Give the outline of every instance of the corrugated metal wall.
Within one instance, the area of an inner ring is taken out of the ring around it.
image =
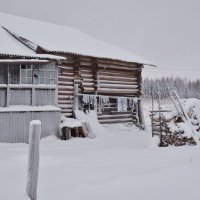
[[[29,125],[30,121],[35,119],[40,120],[41,120],[42,124],[42,131],[41,138],[44,137],[51,135],[58,135],[59,133],[60,115],[60,111],[44,111],[40,112],[0,112],[0,142],[11,143],[17,143],[21,142],[24,143],[28,143]]]
[[[36,106],[43,105],[56,105],[55,98],[55,90],[53,89],[36,89],[35,92],[35,104]]]
[[[31,105],[31,100],[32,90],[30,89],[10,89],[10,105]]]

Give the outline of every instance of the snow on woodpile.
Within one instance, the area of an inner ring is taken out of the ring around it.
[[[164,146],[173,145],[177,146],[188,145],[193,145],[197,144],[200,137],[200,100],[196,99],[182,99],[181,102],[182,106],[186,113],[184,114],[188,115],[188,120],[184,119],[176,109],[170,112],[162,113],[161,116],[161,124],[159,124],[159,116],[158,112],[157,114],[153,116],[153,120],[157,122],[159,126],[153,128],[155,129],[153,130],[157,129],[157,131],[162,133],[162,136],[160,136],[160,146]],[[198,136],[197,137],[197,140],[195,140],[194,135]],[[161,105],[164,106],[165,108],[165,105]]]
[[[152,64],[141,57],[127,51],[108,43],[99,40],[91,36],[76,29],[70,27],[52,24],[50,23],[33,20],[12,15],[0,12],[0,24],[9,30],[34,43],[50,51],[55,51],[66,52],[83,55],[104,58],[109,58],[119,60],[144,64],[150,65]],[[11,46],[4,44],[0,49],[6,49],[12,53],[13,53]],[[25,51],[21,45],[20,50]],[[4,41],[2,39],[1,43]]]

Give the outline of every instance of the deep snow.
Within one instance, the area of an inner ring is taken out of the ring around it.
[[[38,200],[64,200],[68,199],[73,200],[81,200],[85,199],[90,200],[131,200],[135,199],[142,200],[150,199],[155,200],[180,200],[185,200],[190,199],[195,200],[199,199],[200,191],[199,193],[200,176],[199,172],[200,164],[199,147],[171,147],[167,148],[149,147],[151,140],[150,133],[144,132],[134,127],[123,125],[106,125],[104,131],[94,139],[84,138],[85,139],[78,138],[65,141],[61,141],[52,137],[41,140],[40,166],[38,192]],[[25,191],[27,164],[28,144],[4,144],[0,143],[0,184],[1,188],[0,197],[1,200],[20,200],[25,199]]]

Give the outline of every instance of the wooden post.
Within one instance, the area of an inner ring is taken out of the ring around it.
[[[78,110],[78,84],[74,84],[74,104],[73,108],[74,110]]]
[[[143,130],[144,128],[145,130],[145,123],[143,111],[142,100],[140,99],[138,99],[138,108],[139,122]]]
[[[154,111],[153,113],[154,109],[154,103],[153,94],[153,90],[151,90],[152,104],[152,109],[151,118],[152,132],[152,138],[154,135],[153,127],[153,123]]]
[[[96,59],[94,58],[92,59],[93,73],[94,87],[94,94],[97,95],[97,91],[99,86],[99,75],[98,77],[99,71],[98,64]]]
[[[28,164],[27,183],[26,188],[26,192],[28,196],[31,200],[37,200],[37,186],[38,182],[39,166],[39,146],[41,131],[41,122],[38,120],[34,120],[30,122],[29,131],[29,147]]]
[[[162,129],[162,121],[160,109],[161,109],[160,104],[160,97],[158,94],[158,104],[159,118],[159,123],[160,137],[160,146],[162,147],[163,146],[163,142]]]

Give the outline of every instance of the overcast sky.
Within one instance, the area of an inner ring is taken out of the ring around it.
[[[149,69],[145,70],[145,75],[152,76],[160,74],[164,75],[169,74],[187,76],[189,78],[196,78],[200,72],[200,0],[0,0],[0,11],[11,13],[17,15],[70,26],[77,28],[98,38],[114,44],[141,56],[150,61],[156,63],[159,67],[155,70]]]

